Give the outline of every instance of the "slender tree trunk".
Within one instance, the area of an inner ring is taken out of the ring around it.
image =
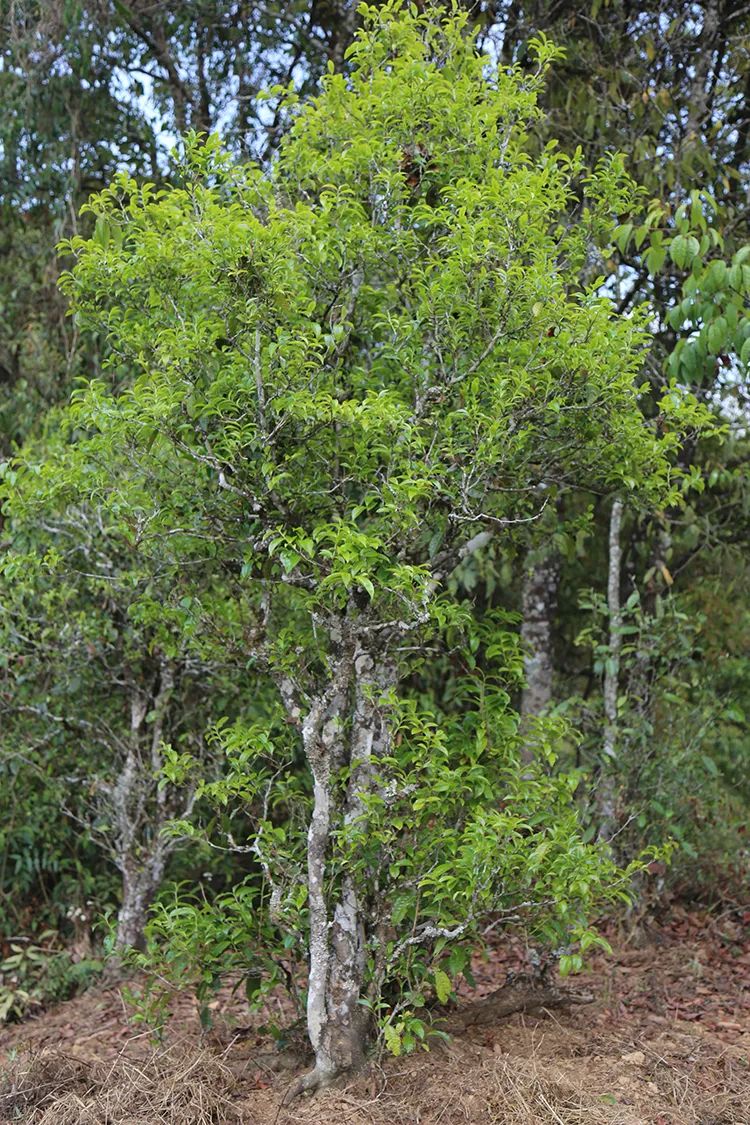
[[[395,673],[389,663],[376,664],[374,657],[356,646],[351,656],[341,656],[328,692],[314,701],[303,723],[303,742],[313,775],[314,801],[308,836],[308,897],[310,920],[310,960],[307,1013],[308,1033],[315,1057],[315,1068],[288,1093],[290,1098],[305,1090],[323,1088],[358,1066],[363,1058],[367,1032],[367,1015],[360,1002],[364,992],[367,905],[360,900],[356,881],[346,873],[335,896],[325,880],[333,830],[366,831],[364,796],[373,783],[372,761],[388,751],[388,727],[382,712],[382,695],[395,681]],[[335,797],[335,775],[342,766],[348,767],[349,777],[344,797]]]
[[[530,551],[527,557],[522,590],[522,613],[521,640],[524,662],[524,686],[521,699],[521,761],[528,765],[534,761],[533,719],[543,714],[553,699],[554,656],[553,651],[553,636],[560,576],[560,561],[558,552],[550,545],[540,557],[539,552]],[[540,960],[537,949],[532,946],[528,952],[532,966],[538,966]]]
[[[122,874],[122,899],[118,917],[115,941],[115,961],[120,952],[129,947],[142,948],[148,910],[161,884],[170,847],[160,834],[170,815],[167,806],[167,788],[157,785],[162,763],[162,745],[169,704],[174,690],[174,671],[169,661],[161,660],[158,687],[152,700],[136,691],[132,696],[130,741],[124,765],[113,791],[114,814],[117,831],[115,846],[116,863]],[[148,758],[144,761],[143,729],[150,702],[152,703],[153,725],[148,746]]]
[[[609,531],[609,555],[607,597],[609,616],[609,654],[606,662],[603,688],[605,721],[601,765],[598,792],[599,822],[599,838],[606,840],[611,839],[615,828],[617,787],[614,766],[617,750],[617,704],[619,681],[622,615],[620,602],[621,546],[620,540],[623,510],[623,503],[618,497],[612,504]]]
[[[556,613],[559,578],[559,558],[556,551],[550,549],[541,558],[531,552],[528,560],[523,582],[521,639],[524,656],[525,683],[521,700],[522,731],[529,724],[522,721],[541,715],[552,701],[554,668],[553,649],[553,632]],[[525,739],[522,750],[522,759],[526,762],[533,760],[533,750],[529,741]]]

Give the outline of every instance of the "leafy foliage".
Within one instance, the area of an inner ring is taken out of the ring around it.
[[[378,1009],[390,985],[408,986],[411,1006],[428,977],[439,994],[445,991],[444,942],[473,938],[487,915],[525,917],[548,941],[589,940],[587,918],[602,902],[624,894],[624,884],[603,850],[582,844],[571,798],[578,780],[521,771],[512,708],[504,690],[459,721],[418,708],[397,689],[410,665],[403,638],[465,646],[475,612],[442,587],[459,562],[508,527],[537,518],[535,487],[556,480],[623,488],[647,501],[676,505],[689,478],[675,463],[680,429],[702,425],[704,414],[675,381],[659,403],[673,427],[659,434],[644,425],[635,388],[647,332],[641,317],[615,317],[609,300],[579,280],[592,244],[607,245],[615,216],[634,200],[633,187],[616,158],[602,161],[594,172],[549,145],[536,161],[529,159],[526,127],[537,118],[536,97],[555,49],[540,38],[534,75],[488,69],[458,15],[444,22],[393,6],[372,12],[351,53],[352,75],[327,74],[321,95],[302,109],[289,99],[294,122],[271,171],[233,165],[214,138],[189,137],[178,184],[161,190],[122,174],[86,205],[95,220],[93,236],[65,244],[79,261],[64,281],[82,328],[107,335],[109,381],[93,379],[75,395],[57,455],[19,467],[20,513],[51,503],[64,509],[94,496],[107,526],[117,520],[140,569],[165,576],[159,619],[179,623],[179,640],[206,658],[245,647],[258,674],[275,680],[288,720],[299,728],[315,794],[310,812],[279,826],[268,815],[267,793],[253,846],[271,893],[271,913],[308,910],[286,926],[293,933],[311,929],[310,1013],[315,1008],[316,959],[330,940],[325,914],[371,904],[347,926],[365,926],[364,967],[326,971],[354,974],[354,993]],[[199,792],[221,803],[240,794],[252,807],[280,771],[270,739],[251,727],[249,743],[233,748],[229,775]],[[152,591],[132,583],[131,619],[155,627]],[[166,776],[190,769],[190,755],[171,754]],[[215,595],[200,577],[215,568],[227,577]],[[568,222],[575,190],[586,200],[575,222]],[[299,891],[307,847],[307,901]],[[324,1044],[310,1014],[312,1044]]]
[[[741,199],[748,157],[746,15],[706,4],[639,10],[617,2],[576,10],[560,4],[417,6],[288,5],[194,5],[152,9],[121,3],[5,6],[0,84],[9,112],[0,128],[3,264],[0,268],[0,444],[17,454],[3,469],[1,776],[7,782],[0,871],[5,934],[35,916],[68,932],[71,907],[112,904],[112,858],[144,911],[166,871],[186,885],[158,897],[134,964],[197,991],[204,1019],[223,970],[243,973],[252,999],[280,980],[297,989],[300,967],[326,949],[329,979],[345,979],[333,945],[349,943],[357,1001],[396,1054],[424,1045],[432,1002],[445,1003],[488,924],[521,926],[555,951],[562,972],[576,971],[596,937],[590,917],[625,900],[632,876],[645,902],[643,860],[679,845],[673,878],[689,892],[745,867],[747,675],[743,577],[748,505],[745,367],[750,359],[748,230]],[[563,561],[553,713],[517,721],[522,667],[516,610],[525,566],[552,551]],[[615,496],[626,503],[620,654],[615,660],[608,609],[596,591],[580,604],[576,589],[607,584],[606,517]],[[622,873],[596,837],[596,792],[610,767],[616,779]],[[615,669],[620,680],[614,760],[603,762],[600,680]],[[140,1002],[150,1020],[164,1019],[166,999],[157,985]],[[328,940],[349,909],[361,939]],[[8,1004],[37,994],[20,982]]]

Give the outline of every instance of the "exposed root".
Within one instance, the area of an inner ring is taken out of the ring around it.
[[[299,1077],[295,1082],[291,1084],[284,1096],[281,1104],[288,1105],[304,1093],[314,1093],[323,1088],[325,1084],[331,1084],[323,1082],[323,1074],[316,1068],[311,1071]]]
[[[561,989],[554,984],[529,978],[521,978],[503,986],[481,1000],[450,1015],[443,1025],[446,1031],[459,1031],[468,1027],[487,1025],[518,1012],[529,1012],[575,1004],[585,1004],[593,1002],[594,998],[590,993]]]

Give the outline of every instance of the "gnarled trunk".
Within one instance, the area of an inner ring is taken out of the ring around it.
[[[112,790],[112,801],[115,824],[114,859],[122,875],[122,899],[118,915],[114,951],[116,965],[122,952],[129,947],[142,948],[148,911],[162,882],[167,859],[173,845],[160,835],[171,814],[167,801],[167,788],[158,784],[162,763],[162,744],[168,707],[174,688],[174,671],[168,660],[161,660],[157,690],[152,697],[135,690],[131,700],[131,725],[128,751],[117,781]],[[148,738],[144,738],[146,717],[150,706],[153,713],[153,725]]]
[[[310,956],[307,1011],[308,1033],[315,1057],[315,1069],[300,1080],[289,1096],[330,1085],[334,1080],[356,1068],[362,1062],[367,1036],[367,1014],[360,1002],[364,990],[367,905],[360,900],[356,881],[345,873],[334,895],[326,879],[333,830],[357,831],[357,823],[365,812],[363,797],[373,783],[372,761],[388,751],[388,728],[382,712],[382,696],[395,682],[395,671],[386,661],[377,666],[374,657],[357,645],[339,654],[329,689],[312,702],[302,726],[305,752],[313,774],[314,800],[308,835],[308,898],[310,922]],[[345,794],[337,798],[334,783],[337,772],[344,766],[350,773]]]

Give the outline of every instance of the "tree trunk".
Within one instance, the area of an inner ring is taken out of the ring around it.
[[[607,594],[609,617],[609,652],[605,667],[603,695],[605,721],[602,758],[598,790],[599,822],[599,838],[605,840],[612,839],[616,821],[616,797],[617,789],[614,765],[616,758],[617,726],[617,705],[622,637],[622,617],[620,601],[621,551],[620,537],[623,511],[623,502],[619,498],[614,500],[610,516],[608,581]]]
[[[156,850],[144,861],[137,864],[128,861],[123,871],[122,900],[118,915],[114,950],[116,957],[129,948],[143,949],[144,933],[149,908],[162,882],[165,864],[165,856],[163,847],[157,845]]]
[[[307,1012],[308,1033],[315,1057],[315,1068],[288,1093],[290,1099],[303,1091],[322,1088],[356,1068],[363,1060],[367,1031],[367,1014],[360,1002],[364,994],[367,903],[361,903],[355,879],[345,873],[334,898],[325,880],[332,832],[344,828],[354,833],[366,809],[362,798],[373,783],[372,761],[388,751],[388,727],[382,712],[382,696],[395,682],[395,672],[387,662],[377,666],[372,656],[357,646],[350,656],[341,655],[328,692],[314,700],[303,723],[303,743],[313,776],[314,794],[313,809],[308,834],[308,895],[310,922],[310,958]],[[349,778],[345,795],[337,799],[334,780],[342,766],[348,768]]]
[[[115,939],[115,959],[127,947],[142,948],[148,910],[161,884],[171,845],[161,837],[161,831],[170,817],[167,801],[167,788],[158,784],[162,763],[162,744],[167,712],[174,688],[174,671],[168,660],[160,661],[158,687],[152,699],[136,690],[132,695],[130,741],[127,755],[113,792],[114,817],[116,826],[115,861],[122,874],[122,898]],[[152,706],[153,723],[147,751],[142,736],[150,702]]]
[[[559,558],[555,549],[549,549],[541,558],[531,554],[525,571],[522,598],[522,614],[521,639],[524,656],[525,683],[521,700],[522,732],[529,724],[523,720],[541,715],[552,701],[554,668],[553,651],[553,631],[556,612],[559,580]],[[528,739],[524,739],[521,755],[524,762],[533,761],[533,749]]]

